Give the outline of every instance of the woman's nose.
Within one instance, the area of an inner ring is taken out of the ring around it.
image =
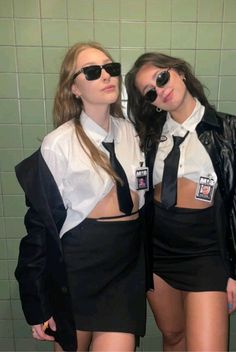
[[[111,76],[110,75],[104,68],[102,68],[101,75],[102,79],[106,80],[109,79],[110,79]]]

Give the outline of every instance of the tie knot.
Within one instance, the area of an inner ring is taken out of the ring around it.
[[[189,131],[182,137],[178,136],[174,136],[173,134],[173,137],[174,147],[177,147],[184,141],[187,136],[189,132]]]
[[[110,154],[114,153],[114,141],[112,142],[102,142],[102,144],[105,148]]]

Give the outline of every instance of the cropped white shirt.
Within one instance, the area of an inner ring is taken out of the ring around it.
[[[196,98],[196,105],[191,115],[181,124],[172,119],[169,113],[167,113],[167,119],[163,127],[161,139],[155,161],[153,173],[153,180],[154,186],[162,181],[164,164],[164,160],[171,150],[173,146],[173,135],[183,137],[189,130],[189,133],[182,144],[180,146],[180,157],[178,171],[178,177],[184,177],[198,183],[201,176],[213,179],[216,186],[217,178],[216,174],[214,171],[213,165],[207,152],[199,140],[196,131],[196,127],[201,120],[205,111],[205,107],[201,105],[199,101]]]
[[[60,232],[60,236],[83,221],[96,205],[100,201],[108,194],[114,185],[114,183],[109,175],[99,166],[93,167],[90,159],[83,149],[77,137],[74,122],[74,120],[70,120],[59,127],[50,133],[45,137],[41,146],[41,152],[55,180],[63,200],[65,208],[67,209],[67,217]],[[143,207],[145,190],[136,190],[135,170],[142,164],[144,165],[144,156],[139,147],[139,140],[132,124],[126,119],[110,117],[109,126],[109,133],[102,128],[83,112],[80,118],[83,129],[90,139],[95,145],[109,156],[108,151],[103,147],[102,142],[105,141],[110,142],[114,140],[116,156],[125,170],[131,190],[138,192],[139,196],[139,208]]]

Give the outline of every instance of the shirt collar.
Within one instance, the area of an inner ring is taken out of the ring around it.
[[[108,132],[105,130],[100,126],[91,118],[83,111],[81,112],[80,118],[81,124],[84,130],[90,139],[95,142],[95,144],[99,146],[104,141],[108,142],[112,142],[114,139],[117,143],[120,139],[118,125],[116,119],[111,114],[109,117],[109,130]]]
[[[193,132],[198,124],[201,120],[204,114],[205,108],[195,97],[196,104],[193,111],[189,117],[181,124],[180,124],[171,118],[171,116],[169,112],[167,114],[167,118],[165,126],[165,130],[172,135],[176,135],[183,136],[187,131],[192,132]]]

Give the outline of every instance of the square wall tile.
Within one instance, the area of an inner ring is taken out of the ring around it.
[[[41,124],[46,122],[45,117],[44,100],[28,99],[27,100],[21,99],[21,113],[22,123],[25,124]]]
[[[1,57],[0,64],[0,72],[16,72],[16,51],[14,47],[1,46],[0,49],[0,59]]]
[[[15,345],[16,351],[29,352],[36,351],[35,347],[35,343],[33,338],[32,337],[30,338],[15,338]],[[44,345],[44,342],[40,341],[42,345],[42,342]]]
[[[235,0],[224,0],[224,21],[227,22],[236,22],[236,4]]]
[[[42,18],[65,18],[67,17],[66,4],[66,0],[49,0],[51,1],[45,0],[41,0],[41,10]]]
[[[20,239],[7,239],[7,255],[8,259],[16,259],[18,258],[19,250]]]
[[[7,252],[6,239],[0,239],[0,259],[3,260],[3,259],[6,260],[7,258]]]
[[[140,22],[139,23],[135,22],[133,23],[121,23],[121,47],[144,47],[145,45],[145,24]]]
[[[0,220],[0,238],[5,238],[6,237],[5,235],[4,220],[4,219],[1,215]]]
[[[224,23],[223,26],[222,44],[222,48],[225,49],[235,49],[236,28],[236,23]]]
[[[17,262],[17,259],[9,259],[7,260],[8,264],[8,270],[9,280],[10,278],[9,284],[11,283],[10,281],[16,280],[15,277],[15,271],[17,264],[18,260]]]
[[[11,338],[0,338],[0,351],[4,352],[9,351],[11,352],[14,351],[15,347],[15,344],[13,339]]]
[[[36,126],[28,126],[26,125],[22,127],[23,137],[23,142],[24,148],[33,148],[37,149],[41,145],[43,138],[45,135],[46,133],[44,124],[43,126],[38,125]]]
[[[235,75],[236,71],[236,50],[223,50],[221,56],[221,61],[220,74],[223,75]],[[235,112],[236,114],[236,111]]]
[[[0,338],[11,338],[9,337],[13,338],[13,331],[12,324],[10,320],[0,320]]]
[[[24,224],[24,219],[22,218],[16,218],[18,217],[12,218],[5,218],[6,237],[9,239],[12,238],[21,238],[26,232],[26,230]]]
[[[12,313],[13,319],[25,319],[23,313],[21,304],[20,300],[13,300],[11,301],[12,309]]]
[[[11,308],[10,301],[8,300],[1,300],[0,303],[0,315],[1,319],[5,320],[9,320],[11,316]]]
[[[97,20],[118,20],[119,18],[119,12],[120,10],[119,5],[119,1],[115,0],[94,0],[94,19]]]
[[[197,50],[196,55],[196,74],[199,75],[217,75],[219,74],[220,60],[220,51],[216,50]]]
[[[200,80],[206,88],[205,89],[205,93],[208,99],[211,100],[216,100],[218,99],[219,85],[219,79],[217,75],[216,77],[210,76],[202,76],[201,75]]]
[[[60,69],[61,64],[68,49],[66,46],[66,48],[62,47],[58,48],[48,47],[44,47],[43,50],[44,71],[46,73],[58,73]]]
[[[33,98],[31,99],[37,98],[35,99],[43,98],[44,95],[43,90],[43,78],[42,74],[41,74],[20,73],[19,76],[19,85],[20,97],[23,98]]]
[[[145,19],[145,0],[120,0],[120,7],[121,5],[120,12],[120,17],[121,19],[139,21],[144,21]]]
[[[146,13],[147,21],[171,21],[171,0],[147,0],[146,5]]]
[[[14,17],[33,18],[39,18],[40,16],[39,0],[24,0],[18,1],[20,0],[14,0]]]
[[[18,71],[19,72],[38,73],[42,73],[43,71],[42,49],[43,48],[37,47],[18,47],[17,50]]]
[[[220,101],[219,104],[219,111],[235,115],[236,107],[236,102],[232,102]]]
[[[224,0],[198,0],[198,21],[203,22],[222,22],[223,16],[223,12]]]
[[[3,201],[4,215],[7,217],[22,217],[24,216],[26,212],[25,201],[25,197],[22,195],[4,195],[3,197]]]
[[[2,125],[0,131],[0,148],[8,148],[6,149],[13,148],[20,148],[22,147],[21,134],[21,127],[16,125]]]
[[[23,192],[19,184],[16,179],[15,174],[12,172],[3,172],[1,173],[2,183],[2,194],[6,194],[4,195],[10,194],[14,195],[15,194],[22,194]]]
[[[208,49],[206,50],[213,49],[219,49],[221,48],[221,44],[222,26],[220,23],[200,23],[198,24],[197,33],[197,48],[200,49]]]
[[[7,260],[0,260],[0,280],[2,279],[7,280],[8,278],[8,271]],[[1,313],[0,316],[2,319]]]
[[[172,21],[183,21],[181,22],[188,21],[196,21],[197,15],[197,0],[172,0]]]
[[[69,45],[71,46],[80,41],[87,41],[94,40],[94,25],[92,21],[80,21],[70,20],[68,21],[69,41]]]
[[[3,98],[17,98],[17,85],[16,74],[10,73],[0,73],[0,97]]]
[[[0,167],[1,171],[10,171],[14,170],[15,165],[19,163],[23,158],[22,150],[20,149],[14,149],[10,148],[12,149],[0,149]]]
[[[190,64],[194,71],[195,64],[196,54],[195,50],[182,50],[174,49],[172,50],[171,51],[171,56],[172,56],[183,59],[184,60]]]
[[[168,48],[170,47],[171,39],[171,23],[169,22],[161,22],[163,23],[157,22],[148,22],[146,25],[146,43],[147,47],[152,48],[157,48],[155,47],[162,48]]]
[[[36,19],[16,19],[15,22],[16,42],[17,45],[28,46],[40,46],[42,42],[41,37],[41,30],[40,21]]]
[[[0,45],[14,45],[15,43],[14,28],[12,19],[0,19]]]
[[[102,22],[95,22],[95,40],[99,42],[104,46],[109,47],[118,47],[119,45],[119,22],[115,22],[106,21]]]
[[[42,20],[42,27],[43,45],[46,46],[67,46],[68,44],[68,38],[67,21],[65,20]]]
[[[221,77],[220,82],[220,100],[224,100],[235,101],[236,93],[236,77],[234,76],[224,76],[226,77]]]
[[[53,122],[53,108],[54,100],[52,99],[46,99],[45,103],[46,105],[46,114],[47,124],[52,124]]]
[[[140,49],[121,49],[121,55],[122,69],[122,73],[125,74],[126,74],[128,70],[130,70],[131,67],[136,59],[142,54],[143,54],[144,50],[142,48]]]
[[[13,17],[13,5],[12,0],[0,0],[0,11],[1,17]]]
[[[10,285],[10,294],[11,300],[17,300],[15,299],[19,300],[20,298],[19,291],[18,282],[17,284],[16,280],[13,279],[9,281]]]
[[[56,88],[58,83],[58,75],[54,74],[46,74],[44,75],[45,83],[45,95],[47,99],[51,98],[52,100],[54,97],[56,92]]]
[[[171,48],[174,49],[194,49],[196,44],[196,24],[194,23],[180,23],[174,22],[172,25],[172,39]]]
[[[10,293],[9,284],[8,280],[0,280],[0,300],[5,300],[10,299]]]
[[[13,320],[14,334],[15,337],[18,338],[26,338],[24,337],[30,338],[32,337],[31,333],[30,328],[26,321],[22,319],[23,320]]]
[[[71,19],[93,19],[93,0],[67,0],[68,6],[68,18]]]
[[[15,99],[0,99],[0,123],[10,124],[13,123],[19,123],[19,114],[18,101]]]

